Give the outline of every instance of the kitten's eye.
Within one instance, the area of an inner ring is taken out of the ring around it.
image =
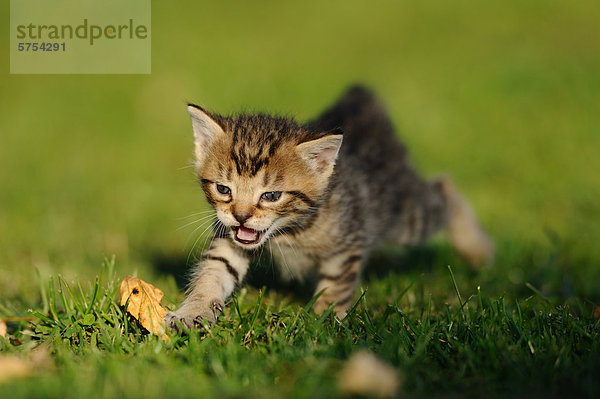
[[[268,192],[264,193],[261,195],[261,199],[271,202],[275,202],[276,201],[280,198],[282,193],[277,191],[273,191],[275,192]]]
[[[229,187],[219,184],[217,184],[216,187],[218,192],[225,195],[230,194],[231,194],[231,190]]]

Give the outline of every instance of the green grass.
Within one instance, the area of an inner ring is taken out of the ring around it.
[[[418,397],[445,396],[495,397],[550,396],[596,397],[599,392],[597,377],[600,372],[599,324],[581,302],[572,307],[554,306],[543,295],[532,295],[516,301],[504,298],[492,299],[479,289],[461,292],[451,269],[446,272],[455,292],[454,306],[418,292],[424,283],[417,278],[389,303],[364,290],[349,315],[340,322],[331,315],[331,309],[318,318],[310,309],[310,303],[302,307],[272,293],[241,291],[215,325],[206,331],[171,337],[167,342],[146,333],[126,314],[114,299],[119,283],[114,274],[114,262],[109,262],[89,289],[67,283],[60,277],[43,286],[45,308],[30,312],[36,319],[31,325],[12,326],[13,340],[20,340],[19,347],[0,339],[1,351],[25,355],[39,344],[53,354],[51,364],[42,365],[34,381],[18,380],[0,386],[1,397],[165,397],[333,397],[338,395],[337,374],[348,356],[359,349],[366,347],[397,368],[402,378],[404,391]]]
[[[600,168],[600,28],[597,1],[513,0],[497,3],[394,1],[233,2],[190,2],[182,9],[166,3],[153,2],[151,76],[9,75],[8,61],[0,63],[0,317],[36,317],[33,322],[9,323],[10,340],[0,339],[0,352],[28,356],[41,343],[51,359],[32,376],[0,383],[0,397],[168,396],[245,397],[259,396],[330,397],[337,395],[336,375],[350,354],[365,346],[398,369],[406,396],[429,397],[599,396],[598,323],[592,313],[600,302],[600,184],[596,173]],[[340,324],[329,318],[321,319],[303,310],[308,300],[299,287],[289,290],[272,281],[273,273],[266,259],[258,264],[250,285],[236,297],[240,312],[231,304],[212,331],[174,339],[168,344],[145,334],[123,314],[111,293],[122,276],[135,274],[165,290],[165,303],[173,309],[183,298],[180,287],[190,262],[207,242],[194,225],[178,230],[206,206],[191,170],[191,130],[184,106],[189,100],[221,113],[256,110],[294,115],[303,120],[315,116],[351,82],[364,82],[379,93],[419,169],[428,177],[447,172],[468,197],[497,245],[496,265],[471,273],[441,238],[418,250],[387,249],[371,260],[362,287],[367,291],[350,317]],[[8,56],[8,28],[0,31],[0,52]],[[0,19],[8,26],[9,14],[7,6],[0,8]],[[117,259],[101,269],[105,257]]]

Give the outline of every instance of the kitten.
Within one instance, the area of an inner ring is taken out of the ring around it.
[[[403,245],[419,244],[443,227],[447,228],[453,246],[472,265],[476,266],[491,260],[493,247],[468,206],[448,180],[424,181],[409,164],[405,147],[396,140],[392,124],[384,109],[372,94],[364,88],[354,87],[317,119],[303,126],[290,119],[259,114],[224,117],[207,111],[193,104],[188,106],[194,133],[197,172],[208,202],[214,207],[218,219],[214,239],[194,272],[188,297],[177,311],[168,313],[165,319],[169,327],[177,329],[180,322],[187,327],[200,326],[203,321],[214,322],[222,310],[226,300],[244,279],[252,256],[263,246],[270,248],[276,260],[292,274],[314,273],[317,277],[316,293],[323,291],[314,304],[314,310],[319,314],[334,303],[336,315],[343,317],[351,304],[360,278],[361,268],[372,249],[384,243]]]

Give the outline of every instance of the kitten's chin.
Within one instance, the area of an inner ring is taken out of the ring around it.
[[[259,231],[247,228],[240,226],[236,226],[231,228],[233,241],[238,245],[247,250],[258,248],[262,243],[265,236],[265,231]]]

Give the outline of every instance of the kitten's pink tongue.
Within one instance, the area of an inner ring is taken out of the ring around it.
[[[240,226],[237,231],[237,238],[244,241],[254,241],[258,238],[258,234],[255,230],[246,228],[241,226]]]

